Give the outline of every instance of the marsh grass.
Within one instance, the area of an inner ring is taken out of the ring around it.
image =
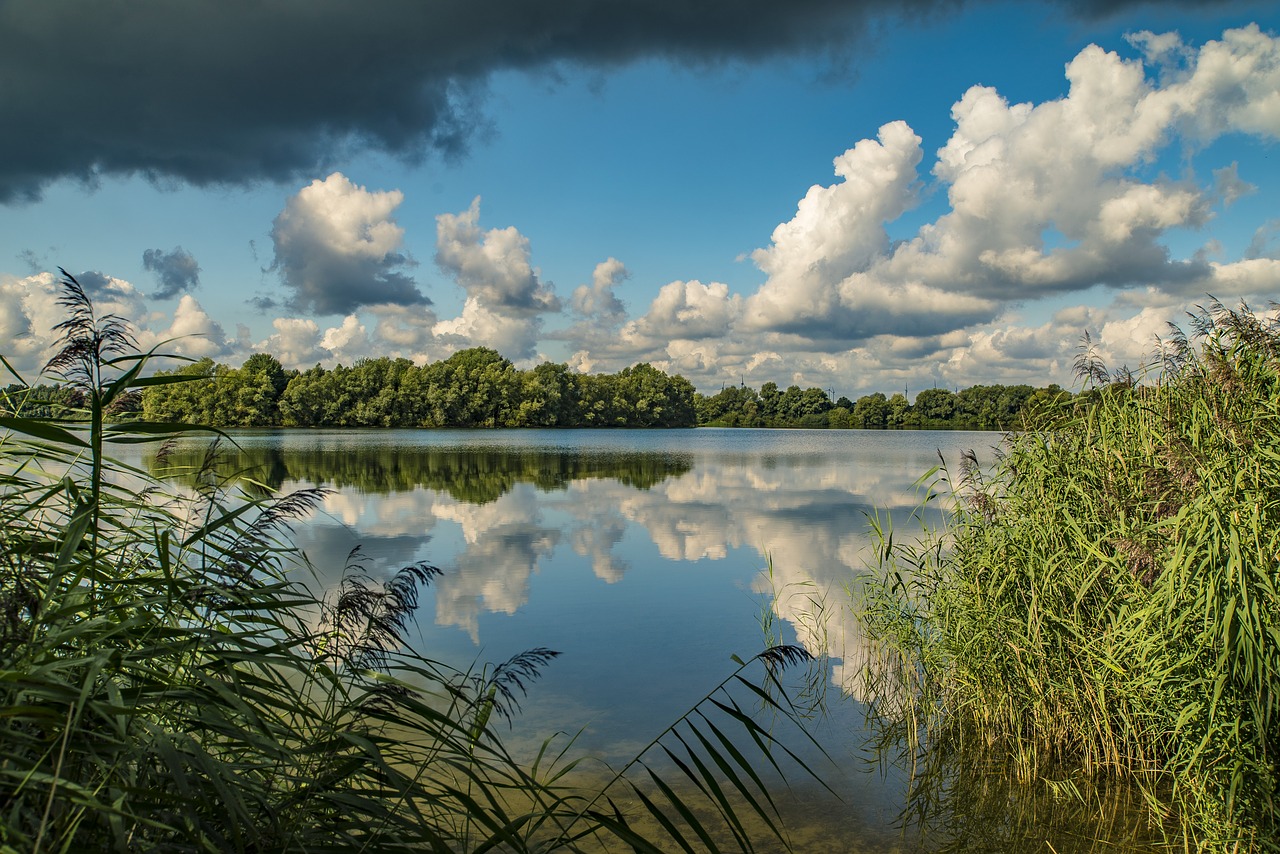
[[[1118,775],[1138,783],[1152,817],[1194,850],[1278,851],[1280,690],[1280,334],[1275,321],[1242,307],[1233,311],[1215,302],[1192,316],[1190,338],[1175,329],[1156,362],[1139,374],[1109,374],[1088,349],[1076,365],[1090,392],[1056,414],[1049,427],[1007,436],[1002,455],[988,474],[966,457],[954,482],[944,468],[935,475],[935,496],[955,496],[955,512],[943,527],[906,540],[882,528],[879,578],[863,590],[862,618],[882,653],[870,676],[884,735],[940,750],[1002,756],[1018,777],[1035,780],[1049,765],[1077,768],[1083,776]]]
[[[261,484],[219,476],[216,447],[196,467],[187,490],[172,491],[147,473],[112,461],[112,445],[147,442],[162,444],[186,427],[112,419],[141,388],[186,380],[180,376],[146,376],[153,353],[137,353],[122,318],[97,316],[79,283],[65,275],[63,339],[47,371],[78,392],[83,405],[54,419],[25,416],[24,379],[4,360],[19,386],[0,401],[0,848],[0,852],[163,851],[249,852],[402,851],[752,850],[762,839],[785,839],[769,787],[756,767],[809,771],[753,717],[753,703],[791,720],[798,719],[779,681],[780,671],[808,659],[802,649],[779,645],[745,661],[631,761],[590,790],[575,784],[571,739],[548,737],[533,762],[519,762],[503,747],[503,726],[556,652],[536,648],[502,663],[462,672],[408,648],[404,641],[422,589],[438,571],[421,563],[379,580],[356,551],[336,594],[318,598],[289,577],[302,559],[291,543],[289,526],[324,498],[322,489],[276,495]]]

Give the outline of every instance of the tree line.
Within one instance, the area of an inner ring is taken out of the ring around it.
[[[351,366],[288,371],[272,355],[254,354],[238,369],[205,359],[177,369],[176,373],[206,378],[210,381],[153,386],[144,391],[141,402],[142,417],[148,421],[196,423],[222,427],[279,426],[304,427],[691,427],[696,425],[695,390],[689,381],[642,363],[613,374],[577,374],[563,364],[543,363],[529,370],[518,370],[495,350],[479,347],[461,351],[443,360],[419,366],[404,358],[361,359]]]
[[[854,401],[842,395],[833,402],[826,390],[814,386],[803,390],[795,384],[782,391],[775,382],[767,382],[758,391],[745,385],[727,387],[713,396],[697,395],[695,402],[699,425],[737,427],[792,427],[848,429],[954,429],[999,430],[1019,428],[1038,420],[1037,413],[1047,411],[1047,405],[1071,398],[1071,393],[1054,384],[1041,388],[1025,385],[977,385],[955,392],[936,388],[921,390],[912,404],[903,392],[887,396],[881,392],[867,394]]]
[[[546,363],[521,371],[493,349],[478,347],[461,351],[446,359],[420,366],[402,358],[362,359],[350,366],[288,370],[271,354],[253,354],[237,369],[204,358],[170,372],[209,380],[149,387],[117,406],[114,415],[160,422],[187,422],[219,427],[287,426],[292,427],[789,427],[831,429],[1012,429],[1037,423],[1036,413],[1072,395],[1057,385],[977,385],[954,392],[936,388],[921,390],[912,404],[903,393],[871,393],[852,401],[843,395],[833,400],[825,389],[766,383],[758,390],[745,385],[730,386],[713,395],[699,394],[688,380],[642,363],[613,374],[578,374],[564,364]],[[76,390],[50,385],[23,389],[23,415],[53,418],[80,405]]]

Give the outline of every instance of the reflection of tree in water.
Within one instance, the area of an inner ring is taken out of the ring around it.
[[[528,482],[545,492],[564,490],[573,480],[612,479],[637,489],[647,490],[666,479],[683,475],[692,468],[692,458],[684,454],[512,448],[469,447],[442,448],[352,445],[348,447],[237,447],[227,444],[219,452],[218,470],[223,476],[248,477],[278,489],[285,481],[302,481],[338,488],[350,486],[370,494],[388,494],[423,487],[448,494],[456,500],[474,504],[490,503],[510,491],[516,483]],[[203,448],[184,448],[169,454],[163,467],[152,458],[149,462],[152,473],[192,483],[206,455]]]

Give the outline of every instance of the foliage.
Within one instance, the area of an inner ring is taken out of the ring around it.
[[[954,393],[946,389],[927,389],[919,392],[913,405],[902,391],[887,397],[883,392],[870,393],[852,401],[842,395],[833,405],[826,390],[814,387],[802,390],[796,384],[782,391],[772,382],[764,384],[759,393],[746,385],[728,386],[715,395],[695,395],[698,425],[733,427],[776,427],[888,429],[914,428],[995,430],[1008,429],[1030,421],[1037,424],[1040,414],[1070,395],[1054,384],[1040,390],[1026,385],[974,386]]]
[[[144,416],[147,420],[196,423],[219,427],[265,426],[342,427],[692,427],[696,422],[693,386],[681,376],[671,376],[644,363],[615,374],[578,375],[562,364],[544,363],[522,372],[493,349],[479,347],[462,350],[443,360],[418,367],[406,359],[361,359],[353,365],[288,372],[269,354],[254,354],[237,370],[205,359],[177,370],[174,374],[208,381],[148,388],[143,396]]]
[[[403,641],[422,588],[437,571],[425,564],[406,567],[385,580],[373,579],[356,551],[338,593],[319,600],[287,575],[300,557],[288,542],[288,524],[324,497],[320,490],[262,497],[231,494],[217,475],[212,451],[189,491],[166,493],[161,482],[110,459],[111,445],[169,439],[176,428],[152,421],[108,422],[111,409],[140,388],[195,386],[209,367],[148,378],[122,319],[97,316],[80,286],[67,275],[62,347],[49,369],[82,396],[73,420],[0,415],[0,791],[0,851],[425,851],[682,850],[755,847],[747,819],[781,837],[769,790],[748,759],[773,766],[787,751],[744,710],[734,691],[786,719],[791,716],[777,673],[807,656],[796,647],[774,647],[747,661],[600,788],[585,791],[571,782],[574,766],[547,741],[532,764],[519,763],[504,747],[496,723],[515,714],[522,694],[557,653],[537,648],[496,666],[463,673],[406,648]],[[672,760],[689,785],[663,779],[655,763]],[[278,384],[280,375],[261,359],[250,371]],[[25,411],[8,392],[5,411]],[[655,824],[652,831],[638,831],[637,816]]]
[[[1010,429],[1071,396],[1055,385],[1037,389],[1027,385],[974,386],[954,393],[946,389],[923,389],[911,404],[904,393],[871,393],[852,401],[842,396],[833,404],[827,390],[765,383],[759,391],[744,385],[727,386],[715,395],[700,394],[685,377],[669,375],[644,362],[613,374],[576,374],[563,364],[543,363],[530,370],[518,370],[494,349],[478,347],[460,351],[444,360],[419,366],[403,358],[362,359],[352,365],[287,372],[273,356],[254,353],[239,369],[202,359],[171,372],[208,382],[168,384],[146,389],[142,395],[142,414],[145,420],[196,423],[219,427],[280,426],[303,427],[619,427],[642,428],[707,426],[896,429],[907,428]],[[67,392],[53,388],[39,397],[52,400]]]
[[[1280,593],[1280,327],[1243,307],[1235,312],[1216,303],[1192,316],[1193,338],[1175,332],[1146,384],[1126,373],[1111,375],[1086,352],[1077,367],[1091,384],[1049,427],[1007,437],[1004,455],[988,477],[968,458],[955,489],[958,506],[946,528],[905,543],[884,531],[880,582],[869,588],[864,619],[885,653],[873,676],[883,714],[920,740],[1002,751],[1029,777],[1051,760],[1138,779],[1158,816],[1178,818],[1195,845],[1206,850],[1280,851],[1277,758],[1280,754]]]
[[[26,386],[18,384],[12,384],[0,390],[0,415],[50,419],[70,416],[84,406],[83,396],[71,385],[48,385]]]

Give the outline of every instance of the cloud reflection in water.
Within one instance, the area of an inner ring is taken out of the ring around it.
[[[605,598],[629,575],[678,569],[668,600],[677,601],[688,572],[725,574],[725,608],[745,608],[735,589],[767,596],[775,616],[790,623],[799,642],[836,660],[832,678],[850,693],[866,655],[844,590],[874,557],[867,517],[878,513],[904,530],[919,502],[915,479],[937,463],[939,447],[950,461],[963,449],[985,450],[999,438],[992,434],[701,430],[617,433],[530,431],[486,434],[406,431],[316,434],[269,433],[239,437],[242,448],[227,468],[269,470],[282,490],[315,484],[333,488],[320,515],[297,531],[297,541],[317,567],[320,584],[335,584],[348,551],[358,543],[379,572],[424,559],[445,570],[433,585],[436,625],[460,629],[479,647],[483,615],[516,615],[540,595],[534,576],[549,566],[561,571],[578,556],[605,587],[574,595],[579,605],[602,607]],[[931,505],[925,521],[937,521],[941,511]]]

